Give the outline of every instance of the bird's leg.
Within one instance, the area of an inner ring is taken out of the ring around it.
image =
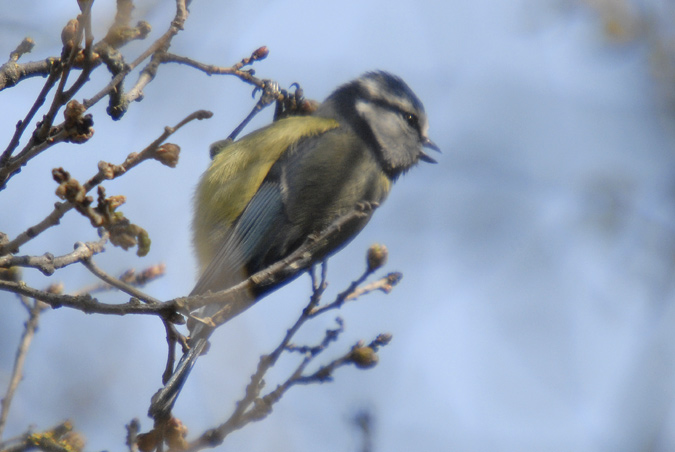
[[[283,98],[282,90],[280,90],[277,82],[270,80],[264,80],[264,88],[262,88],[262,93],[260,98],[252,110],[247,116],[233,131],[225,141],[234,141],[239,134],[253,118],[257,114],[273,102]],[[257,87],[253,90],[253,97],[261,89]]]
[[[294,92],[291,93],[285,90],[280,90],[284,97],[277,99],[275,110],[274,121],[291,116],[304,116],[312,114],[315,111],[319,104],[318,102],[304,97],[304,92],[298,83],[293,83],[290,88],[295,88]]]

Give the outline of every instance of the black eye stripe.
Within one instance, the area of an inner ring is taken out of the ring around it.
[[[407,112],[401,112],[402,115],[408,124],[416,130],[419,131],[419,118],[415,115],[411,113]]]
[[[418,115],[402,109],[388,102],[382,100],[376,99],[372,99],[368,101],[376,105],[392,112],[397,113],[405,120],[407,124],[418,132],[421,132],[420,128],[419,119]]]

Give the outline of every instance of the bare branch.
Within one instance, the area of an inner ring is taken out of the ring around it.
[[[180,31],[182,30],[188,15],[187,4],[190,2],[186,0],[176,0],[176,13],[168,30],[137,58],[114,77],[110,83],[91,98],[84,101],[84,105],[89,108],[114,90],[120,92],[122,88],[121,84],[125,77],[134,69],[149,57],[153,56],[156,54],[166,52],[170,46],[172,38]],[[115,119],[119,119],[126,111],[130,102],[134,100],[142,100],[142,89],[154,78],[159,62],[159,57],[155,57],[143,70],[136,85],[127,95],[118,97],[118,102],[109,106],[108,113]]]
[[[362,434],[362,441],[361,452],[373,452],[373,416],[370,410],[361,410],[354,416],[353,421],[354,424]]]
[[[156,315],[161,317],[172,318],[176,315],[173,313],[170,305],[164,304],[158,306],[153,304],[144,304],[137,300],[133,299],[127,303],[113,304],[101,303],[96,299],[87,294],[75,296],[67,294],[56,294],[32,288],[21,282],[18,283],[9,281],[0,280],[0,290],[12,292],[42,301],[55,309],[65,307],[76,309],[88,314],[97,313],[101,314],[124,315],[133,314]]]
[[[64,134],[64,123],[56,127],[52,127],[58,112],[85,83],[94,67],[92,63],[91,41],[87,39],[83,70],[78,79],[69,90],[65,92],[65,87],[70,71],[74,67],[76,59],[80,53],[78,45],[85,34],[85,27],[91,32],[91,10],[92,2],[85,2],[83,6],[82,14],[68,24],[64,30],[64,34],[70,36],[64,43],[61,59],[61,64],[54,67],[58,70],[59,82],[50,107],[23,149],[18,155],[10,160],[10,155],[18,144],[18,140],[25,129],[17,129],[15,136],[2,156],[3,164],[0,168],[0,189],[4,187],[9,178],[20,170],[29,160],[50,147],[69,138],[69,134]],[[45,86],[51,89],[51,85],[49,79]]]
[[[150,56],[166,51],[174,35],[183,28],[183,24],[187,17],[186,0],[177,0],[177,12],[167,32],[148,48],[145,52],[129,65],[116,63],[122,56],[112,55],[117,48],[130,40],[146,36],[150,27],[145,23],[139,23],[136,33],[129,33],[129,29],[121,29],[119,20],[113,25],[118,27],[98,44],[94,46],[91,25],[91,2],[83,2],[82,14],[68,24],[64,30],[64,45],[61,59],[49,59],[50,64],[41,63],[42,72],[53,74],[45,85],[41,94],[24,121],[19,124],[12,140],[0,158],[0,189],[4,188],[9,178],[20,170],[29,160],[50,147],[69,138],[62,133],[65,123],[52,127],[56,114],[79,90],[89,78],[90,73],[103,61],[117,74],[107,86],[91,99],[84,102],[84,111],[113,91],[118,95],[121,90],[121,83],[128,73]],[[44,103],[47,93],[54,85],[57,79],[59,82],[49,110],[28,142],[16,157],[11,156],[27,126],[39,107]],[[140,100],[140,90],[136,96],[110,96],[116,102],[109,107],[109,113],[117,120],[126,110],[130,100]],[[82,70],[78,78],[67,91],[65,87],[70,70],[80,66]],[[160,63],[152,62],[144,70],[147,74]],[[84,51],[80,51],[78,44],[84,38],[85,42]],[[150,82],[151,78],[142,84],[143,87]],[[94,49],[100,51],[95,58]],[[139,79],[138,87],[142,86]]]
[[[340,308],[346,301],[353,301],[361,296],[374,291],[379,290],[386,294],[390,293],[393,288],[402,278],[402,274],[398,272],[392,272],[382,278],[364,286],[357,286],[366,278],[359,278],[359,280],[353,282],[349,288],[338,295],[334,301],[326,305],[317,308],[308,314],[310,318],[315,317],[329,310]]]
[[[34,300],[29,309],[29,317],[24,326],[24,330],[18,347],[16,353],[13,367],[9,384],[5,395],[0,402],[0,440],[3,434],[13,397],[23,376],[23,369],[27,353],[37,328],[40,314],[46,307],[43,303]]]
[[[128,447],[129,452],[138,452],[139,449],[137,443],[137,436],[140,429],[140,424],[139,419],[135,418],[126,426],[127,434],[126,443]]]
[[[53,134],[51,130],[56,115],[63,105],[69,101],[77,90],[70,90],[65,93],[65,86],[69,76],[70,72],[79,53],[79,44],[83,38],[84,34],[85,24],[90,24],[91,17],[91,7],[94,2],[84,2],[82,13],[76,21],[76,30],[74,39],[64,44],[61,60],[62,61],[61,76],[49,110],[44,116],[37,129],[22,152],[17,157],[29,153],[30,149],[46,140],[49,136]],[[87,69],[85,64],[85,71],[90,72],[92,68]],[[79,81],[81,86],[85,81]]]
[[[207,430],[195,440],[185,445],[182,450],[186,452],[199,450],[220,445],[228,435],[250,423],[264,419],[272,412],[273,407],[289,389],[297,385],[324,383],[332,380],[332,374],[337,368],[351,364],[364,369],[372,367],[377,363],[377,348],[387,345],[392,336],[382,334],[365,347],[361,340],[351,348],[349,352],[325,365],[309,375],[303,375],[303,371],[315,356],[325,349],[329,343],[333,341],[342,330],[343,326],[340,322],[338,328],[334,330],[328,330],[320,346],[314,347],[315,352],[307,355],[288,379],[262,398],[258,396],[263,383],[260,367],[266,357],[261,358],[258,370],[247,387],[245,397],[236,404],[235,412],[229,417],[227,421],[215,428]]]
[[[265,81],[254,76],[254,70],[242,70],[241,68],[252,63],[263,59],[267,56],[268,52],[266,47],[261,47],[252,53],[251,56],[230,67],[225,67],[202,63],[192,59],[167,52],[161,56],[161,63],[176,63],[186,65],[204,72],[208,75],[233,75],[245,82],[253,85],[260,89],[265,88]]]
[[[377,204],[362,205],[339,218],[318,235],[309,237],[297,250],[285,258],[251,276],[246,280],[224,291],[188,297],[183,297],[171,300],[186,312],[191,312],[209,304],[221,304],[225,306],[211,318],[215,325],[221,325],[253,305],[256,301],[240,295],[247,293],[263,293],[271,290],[288,281],[298,274],[308,269],[317,258],[327,252],[332,238],[342,231],[359,223],[366,217],[372,214],[372,210],[376,208]]]
[[[391,341],[391,335],[381,334],[367,346],[360,340],[345,354],[309,374],[304,373],[308,365],[328,347],[330,343],[336,340],[344,328],[343,320],[337,317],[338,328],[327,330],[320,344],[312,346],[297,346],[290,343],[291,339],[305,322],[331,309],[339,308],[346,299],[352,299],[374,290],[381,290],[387,284],[392,284],[390,275],[366,286],[359,287],[365,278],[381,266],[386,259],[386,247],[375,245],[368,250],[367,267],[365,273],[350,285],[348,289],[340,293],[334,301],[317,310],[322,295],[326,287],[326,264],[322,264],[321,278],[317,279],[315,268],[311,269],[310,274],[312,281],[313,293],[308,304],[292,327],[288,329],[285,336],[273,352],[260,358],[257,368],[245,390],[245,395],[235,404],[236,408],[227,421],[215,428],[208,430],[188,445],[183,436],[179,438],[182,450],[192,451],[219,445],[229,434],[251,422],[262,420],[272,412],[273,407],[292,386],[327,382],[332,380],[333,373],[337,368],[352,364],[358,368],[365,369],[373,367],[378,361],[377,350]],[[284,351],[302,353],[304,357],[289,378],[269,393],[261,397],[260,393],[265,385],[264,378],[270,368],[274,366]],[[171,429],[170,422],[178,420],[171,418],[167,421],[156,423],[155,428],[147,434],[146,439],[152,438],[153,444],[158,445]],[[373,253],[377,253],[377,258],[373,258]]]
[[[51,253],[47,253],[41,256],[19,256],[7,255],[0,258],[0,267],[10,268],[15,266],[36,268],[41,271],[44,275],[49,276],[53,274],[56,270],[77,262],[81,262],[103,251],[105,243],[107,240],[107,234],[97,242],[77,242],[74,247],[74,251],[68,254],[58,257],[54,257]]]
[[[22,65],[16,64],[20,57],[27,53],[31,52],[35,44],[32,38],[26,36],[13,52],[10,53],[10,57],[7,63],[3,64],[0,68],[0,91],[6,87],[10,87],[15,85],[22,79],[38,75],[46,75],[46,73],[42,73],[42,61],[38,64],[32,63]]]
[[[161,263],[162,264],[152,265],[148,267],[140,272],[136,272],[134,269],[130,269],[124,272],[118,279],[122,282],[135,287],[141,287],[151,281],[164,275],[166,270],[165,264]],[[89,294],[113,290],[118,290],[117,287],[102,281],[101,282],[88,286],[83,287],[74,292],[70,293],[73,295]]]
[[[212,113],[203,109],[190,114],[173,127],[166,127],[160,137],[153,142],[139,153],[131,153],[120,166],[103,162],[99,162],[99,172],[82,186],[85,193],[89,192],[92,188],[98,185],[106,179],[110,180],[120,176],[143,161],[153,159],[163,160],[164,156],[158,153],[161,144],[170,136],[192,120],[200,120],[210,118]],[[63,216],[75,206],[69,201],[61,203],[56,203],[53,211],[39,223],[29,228],[7,243],[0,245],[0,256],[10,253],[17,253],[19,248],[49,228],[58,224]]]
[[[23,55],[31,52],[35,44],[32,38],[26,36],[13,52],[11,52],[9,61],[14,62],[18,61],[19,58]]]
[[[47,66],[47,72],[49,76],[37,98],[25,118],[17,123],[16,130],[10,142],[0,158],[0,188],[2,188],[6,180],[17,168],[5,168],[5,165],[18,145],[21,137],[39,109],[44,103],[49,92],[53,87],[60,76],[60,65],[53,59],[46,60]]]
[[[46,452],[68,452],[81,451],[84,447],[85,440],[82,435],[75,431],[70,421],[66,421],[48,430],[40,432],[28,432],[18,437],[0,444],[0,449],[4,452],[23,452],[36,449]]]
[[[94,264],[91,258],[85,258],[82,262],[87,269],[104,282],[118,289],[123,292],[148,304],[155,305],[161,304],[161,301],[154,298],[137,289],[133,286],[123,281],[108,274]]]

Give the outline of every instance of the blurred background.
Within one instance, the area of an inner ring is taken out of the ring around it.
[[[385,242],[391,253],[385,271],[403,271],[404,279],[390,295],[374,294],[309,324],[296,339],[299,344],[316,344],[338,314],[344,318],[347,332],[319,361],[341,356],[357,339],[371,340],[380,332],[392,332],[394,341],[380,352],[380,365],[366,372],[349,367],[336,371],[334,383],[294,388],[278,403],[270,417],[228,437],[221,450],[270,451],[358,451],[362,443],[353,419],[364,411],[372,417],[374,451],[669,451],[675,449],[675,308],[675,3],[669,0],[356,1],[259,1],[193,2],[185,29],[173,41],[171,51],[207,63],[230,66],[263,44],[270,48],[270,57],[254,66],[259,77],[273,79],[285,87],[298,81],[308,97],[321,100],[337,86],[375,68],[401,75],[427,106],[431,137],[444,150],[437,165],[422,164],[399,180],[387,201],[357,240],[329,262],[329,299],[362,272],[367,246]],[[95,136],[84,145],[61,145],[33,160],[0,195],[0,230],[12,237],[44,218],[57,200],[50,170],[61,165],[81,182],[95,173],[98,160],[120,163],[197,108],[214,111],[213,119],[192,123],[169,139],[183,148],[176,170],[148,161],[118,180],[104,183],[108,195],[126,195],[125,216],[147,229],[154,243],[146,258],[111,247],[95,261],[112,274],[165,262],[168,274],[144,289],[161,300],[188,294],[197,272],[190,244],[191,197],[197,179],[208,163],[208,144],[226,136],[252,108],[251,87],[232,77],[209,76],[187,67],[167,64],[119,123],[105,115],[105,100],[93,108]],[[85,315],[64,309],[44,313],[10,414],[5,439],[33,428],[46,429],[69,417],[88,441],[87,450],[124,450],[125,423],[138,416],[145,431],[152,425],[145,415],[151,395],[158,389],[166,355],[165,331],[158,319]],[[223,421],[233,409],[261,355],[274,347],[308,300],[309,278],[303,277],[259,303],[213,336],[211,352],[200,360],[174,411],[195,434]],[[0,53],[4,60],[26,35],[37,42],[23,62],[60,54],[60,30],[78,11],[76,2],[23,1],[20,6],[0,0]],[[11,293],[0,293],[0,386],[4,394],[26,313]],[[21,254],[68,253],[76,241],[97,238],[86,219],[71,211],[61,223],[24,247]],[[33,78],[0,93],[0,142],[3,149],[45,81]],[[174,2],[138,0],[134,18],[153,25],[152,41],[165,31],[174,13]],[[38,289],[58,280],[71,292],[96,281],[84,268],[73,265],[48,278],[27,270],[23,278]],[[94,32],[100,40],[114,17],[114,2],[99,0],[94,5]],[[110,80],[105,68],[99,68],[77,100],[93,95]],[[294,360],[285,360],[267,379],[270,391],[293,370]],[[133,43],[123,50],[129,62],[148,46],[148,41]],[[271,121],[272,108],[259,115],[248,131]],[[122,294],[105,294],[102,301],[127,301]]]

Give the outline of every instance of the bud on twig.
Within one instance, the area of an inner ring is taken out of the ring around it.
[[[185,438],[188,432],[187,428],[179,419],[172,417],[167,424],[165,441],[171,450],[185,450],[187,447],[187,442]]]
[[[45,291],[48,293],[53,294],[62,294],[64,289],[64,285],[63,282],[55,282],[57,283],[53,283],[47,287]]]
[[[379,358],[374,349],[368,346],[362,346],[353,348],[350,355],[351,360],[357,368],[366,369],[374,367],[378,362]]]
[[[374,341],[369,344],[370,346],[375,348],[376,349],[380,346],[384,346],[388,345],[391,341],[393,337],[394,336],[390,333],[380,333]]]
[[[65,125],[66,128],[73,127],[81,120],[81,115],[86,111],[86,107],[82,104],[76,100],[72,100],[68,102],[64,111]]]
[[[256,61],[258,61],[264,59],[268,56],[269,52],[269,48],[265,46],[261,46],[252,53],[251,58],[251,62]]]
[[[388,250],[386,246],[382,244],[372,244],[368,250],[367,255],[367,260],[368,272],[372,273],[373,272],[385,265],[388,257]]]
[[[75,452],[81,452],[84,448],[86,444],[86,440],[84,436],[79,432],[74,431],[70,431],[64,435],[61,439],[60,443],[64,445],[66,449]]]
[[[150,452],[156,449],[159,445],[161,441],[161,436],[158,431],[153,429],[151,431],[137,435],[136,442],[138,449],[142,452]]]
[[[62,30],[61,37],[62,43],[64,46],[69,48],[75,46],[75,40],[77,36],[78,32],[79,22],[77,19],[70,19]]]
[[[154,158],[161,163],[172,168],[175,168],[178,162],[180,152],[180,148],[178,145],[171,143],[163,143],[157,150],[155,154]]]
[[[64,113],[65,123],[65,128],[68,134],[68,141],[80,144],[85,142],[92,137],[94,132],[93,125],[93,118],[91,114],[83,115],[87,108],[82,104],[75,100],[71,100],[66,106]]]

